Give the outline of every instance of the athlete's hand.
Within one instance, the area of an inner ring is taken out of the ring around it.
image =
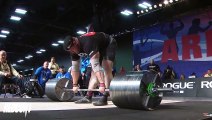
[[[73,86],[73,92],[76,93],[78,92],[79,87],[77,86]]]
[[[99,92],[104,93],[105,91],[105,83],[100,83],[99,86]]]
[[[105,87],[99,87],[99,92],[104,93],[105,91]]]

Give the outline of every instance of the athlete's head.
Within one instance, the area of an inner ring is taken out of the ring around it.
[[[63,47],[65,51],[69,51],[70,49],[73,44],[73,37],[69,36],[66,36],[64,40],[64,42]]]
[[[63,46],[64,48],[64,50],[69,51],[69,52],[78,54],[80,51],[80,45],[78,39],[75,37],[74,37],[69,36],[65,37]]]

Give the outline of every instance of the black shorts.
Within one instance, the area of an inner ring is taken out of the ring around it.
[[[115,60],[116,51],[117,43],[115,39],[113,37],[109,36],[108,35],[108,39],[110,39],[110,43],[107,48],[106,51],[105,50],[103,54],[102,55],[104,56],[100,56],[104,59],[102,60],[110,60],[114,62]]]

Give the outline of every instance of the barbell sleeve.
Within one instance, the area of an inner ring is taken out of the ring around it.
[[[173,92],[173,89],[171,88],[154,88],[153,91],[160,92]]]

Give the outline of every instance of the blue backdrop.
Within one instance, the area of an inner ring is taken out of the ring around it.
[[[142,69],[146,69],[146,67],[149,62],[149,60],[154,59],[156,63],[160,66],[162,73],[166,66],[168,65],[172,66],[179,77],[180,74],[185,74],[187,78],[193,71],[197,74],[197,77],[202,77],[207,70],[212,68],[212,54],[211,56],[212,50],[212,24],[211,20],[212,16],[212,10],[208,11],[204,11],[192,13],[187,14],[179,18],[169,22],[165,23],[158,24],[145,29],[138,31],[133,32],[133,56],[134,60],[133,61],[134,65],[141,63]],[[185,59],[186,54],[190,54],[189,58]],[[170,41],[173,44],[169,44]],[[161,59],[165,57],[167,59]],[[178,60],[172,58],[174,57]],[[194,54],[198,54],[197,56]]]

